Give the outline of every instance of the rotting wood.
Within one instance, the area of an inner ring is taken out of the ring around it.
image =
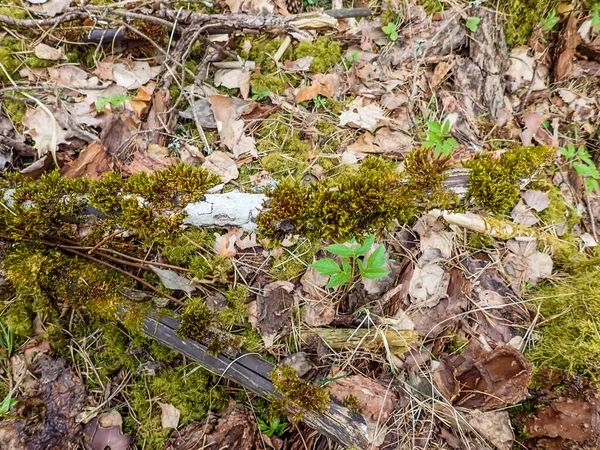
[[[268,375],[273,370],[275,366],[255,353],[241,353],[237,355],[229,355],[222,353],[215,355],[207,354],[207,347],[203,343],[188,339],[182,338],[175,333],[179,323],[170,317],[159,317],[155,314],[145,319],[142,330],[145,334],[172,349],[188,357],[211,372],[231,380],[264,398],[272,396],[279,397]],[[373,448],[367,436],[367,420],[360,414],[352,412],[333,399],[329,410],[321,415],[308,411],[303,412],[302,419],[307,425],[329,438],[346,447],[355,447],[360,449]],[[293,405],[289,405],[289,412],[292,416],[299,412]]]
[[[412,343],[416,342],[419,336],[417,332],[410,330],[397,330],[389,328],[384,330],[378,330],[373,327],[369,330],[364,328],[357,329],[353,328],[317,328],[303,332],[303,336],[308,336],[315,333],[325,341],[325,343],[335,350],[346,349],[352,350],[358,348],[373,350],[380,350],[387,347],[392,354],[400,355],[408,351]]]

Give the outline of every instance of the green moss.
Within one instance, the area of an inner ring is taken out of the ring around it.
[[[219,255],[207,255],[207,256],[199,254],[195,256],[190,260],[189,267],[192,275],[198,279],[203,279],[210,275],[214,279],[223,283],[227,283],[229,274],[234,269],[230,259]]]
[[[215,239],[209,230],[194,227],[187,230],[172,243],[161,248],[162,255],[167,258],[169,262],[175,265],[189,265],[193,258],[197,257],[200,251],[205,251],[211,247]]]
[[[282,397],[275,402],[282,408],[286,409],[293,405],[300,410],[293,419],[299,420],[306,411],[316,412],[322,414],[328,409],[331,401],[329,394],[325,389],[307,381],[301,379],[293,368],[284,366],[274,368],[274,370],[268,375],[274,385],[276,390]]]
[[[534,344],[525,354],[538,367],[547,366],[575,374],[588,376],[596,382],[600,382],[600,365],[597,358],[600,353],[600,290],[600,269],[592,267],[576,270],[567,277],[542,285],[531,294],[534,302],[540,305],[540,312],[547,321],[537,329]]]
[[[203,298],[195,297],[186,301],[181,314],[179,327],[177,331],[178,335],[186,338],[190,338],[199,341],[203,339],[207,332],[208,327],[211,325],[213,317],[213,313],[208,307]]]
[[[29,55],[25,60],[24,64],[28,67],[31,68],[44,68],[51,67],[55,65],[56,65],[56,61],[50,60],[41,59],[37,57],[34,55]]]
[[[417,4],[424,6],[426,12],[430,15],[444,10],[444,3],[441,2],[443,1],[437,0],[417,0]]]
[[[362,406],[357,397],[352,394],[350,394],[345,397],[344,396],[343,402],[346,407],[352,412],[359,413],[359,415],[362,411]]]
[[[240,55],[242,58],[254,61],[259,68],[261,73],[266,74],[271,74],[277,71],[277,65],[273,59],[273,57],[281,45],[282,40],[278,38],[273,39],[269,36],[263,36],[255,37],[247,36],[240,40]],[[292,45],[288,47],[281,57],[280,61],[293,60],[293,54]],[[249,51],[243,50],[247,44],[244,42],[247,41],[252,45]]]
[[[18,71],[21,63],[17,57],[12,55],[15,53],[23,50],[20,44],[12,38],[7,37],[0,40],[0,62],[13,80],[20,78]],[[6,82],[10,81],[3,70],[0,69],[0,81]],[[6,8],[13,10],[17,10],[17,8]]]
[[[519,189],[518,180],[532,175],[551,160],[555,150],[549,147],[517,147],[506,151],[498,159],[489,153],[479,153],[463,164],[472,170],[470,177],[468,196],[479,206],[493,213],[503,213],[512,208],[519,199]]]
[[[23,8],[6,6],[4,7],[0,7],[0,15],[11,17],[18,19],[27,19],[28,17],[27,13]]]
[[[20,124],[23,118],[27,111],[27,107],[25,103],[20,101],[8,99],[4,99],[4,104],[6,108],[10,115],[11,120],[16,124]],[[22,96],[22,94],[17,93],[16,96]]]
[[[250,86],[254,92],[259,92],[266,91],[274,93],[279,95],[283,94],[285,86],[284,82],[279,76],[275,75],[264,75],[260,73],[252,73],[250,80]]]
[[[396,163],[374,157],[366,158],[356,172],[349,170],[337,176],[305,185],[301,185],[292,179],[282,180],[270,193],[268,209],[262,211],[257,220],[261,235],[274,240],[281,239],[287,232],[322,239],[344,240],[351,236],[359,236],[367,233],[378,232],[390,226],[394,220],[406,221],[413,216],[416,208],[415,196],[408,185],[402,182],[403,175],[396,170]]]
[[[553,8],[557,6],[559,2],[558,0],[548,0],[544,1],[532,0],[503,0],[498,3],[499,10],[504,12],[507,16],[507,20],[505,24],[505,33],[507,42],[510,47],[526,43],[530,37],[535,26],[541,22]]]
[[[300,42],[295,49],[295,57],[296,59],[308,56],[312,56],[314,58],[310,65],[310,69],[312,72],[323,73],[330,69],[335,65],[341,62],[342,58],[342,49],[340,43],[329,38],[331,37],[321,36],[314,42]]]
[[[495,244],[495,240],[491,237],[483,233],[478,233],[474,232],[469,234],[468,239],[469,248],[476,249],[493,248]]]
[[[303,239],[298,244],[284,250],[284,254],[276,257],[269,272],[273,280],[282,280],[289,281],[299,277],[305,272],[309,264],[313,263],[314,255],[319,251],[320,247],[318,242],[312,242],[307,239]]]

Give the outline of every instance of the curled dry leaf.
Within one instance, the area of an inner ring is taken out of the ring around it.
[[[162,428],[177,428],[179,423],[180,416],[181,414],[178,408],[177,408],[171,404],[159,402],[158,403],[161,409],[161,420]]]
[[[173,270],[167,269],[163,269],[150,265],[151,270],[158,276],[162,284],[168,289],[176,290],[180,290],[185,292],[189,294],[195,290],[196,290],[196,287],[192,285],[191,281],[184,277],[183,277]]]
[[[151,67],[147,61],[136,61],[130,64],[120,63],[113,64],[113,76],[116,84],[129,90],[133,89],[137,89],[143,86],[160,73],[160,66]]]
[[[55,152],[59,144],[68,143],[68,139],[73,135],[59,125],[54,115],[50,116],[47,111],[39,107],[35,109],[28,109],[22,119],[22,123],[26,128],[25,133],[30,135],[35,142],[34,147],[38,152],[38,158],[50,153]],[[52,114],[52,109],[48,109]]]
[[[96,417],[86,424],[84,431],[86,439],[91,450],[104,450],[108,448],[111,450],[127,450],[132,441],[132,437],[122,433],[122,417],[117,411],[113,410]]]
[[[348,109],[340,114],[340,126],[349,126],[349,127],[365,129],[374,132],[377,127],[386,118],[383,110],[379,105],[372,103],[366,106],[363,106],[363,98],[356,98],[348,107]]]
[[[40,59],[47,60],[57,61],[62,59],[66,59],[63,51],[59,49],[54,48],[42,43],[35,46],[34,51],[35,56]]]
[[[215,86],[223,86],[229,89],[233,89],[238,88],[243,98],[247,100],[250,88],[249,84],[250,82],[250,71],[246,69],[234,69],[230,70],[220,69],[215,72],[214,79]]]
[[[98,143],[92,143],[85,148],[80,154],[78,158],[64,165],[61,169],[61,174],[68,178],[73,178],[86,177],[96,179],[100,179],[104,174],[112,169],[112,159],[104,147],[104,146]]]
[[[225,183],[238,178],[239,173],[238,168],[235,162],[227,153],[220,151],[215,151],[205,158],[205,162],[202,165],[205,169],[217,175],[221,178],[221,182]]]
[[[225,146],[233,152],[235,158],[238,158],[241,154],[248,153],[255,157],[258,157],[254,139],[244,133],[244,121],[240,118],[235,104],[231,98],[219,95],[215,95],[208,99],[212,109],[221,141]]]

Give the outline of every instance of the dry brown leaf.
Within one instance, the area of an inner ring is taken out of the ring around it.
[[[120,63],[113,64],[113,76],[115,81],[118,85],[130,90],[140,88],[160,73],[160,67],[158,66],[151,67],[147,61],[136,61],[130,64]]]
[[[306,56],[293,61],[285,61],[283,64],[285,70],[289,72],[307,72],[310,70],[310,66],[314,58],[313,56]]]
[[[149,173],[159,170],[164,169],[169,166],[177,164],[177,160],[171,157],[165,158],[159,158],[155,159],[150,157],[145,151],[136,151],[133,155],[132,161],[128,164],[120,164],[120,169],[123,174],[127,176],[143,171]]]
[[[238,238],[238,233],[231,231],[223,235],[219,235],[218,233],[214,233],[215,238],[215,242],[213,244],[213,250],[219,255],[226,258],[233,258],[238,253],[235,249],[235,243]]]
[[[375,103],[363,106],[363,99],[359,97],[351,102],[347,110],[342,112],[340,115],[340,126],[347,126],[355,128],[359,128],[374,132],[377,127],[382,123],[385,118],[385,115],[381,107]]]
[[[60,49],[56,49],[45,44],[39,42],[34,48],[34,53],[37,58],[45,60],[57,61],[62,59],[66,59],[64,52]]]
[[[122,417],[118,411],[113,410],[102,414],[88,422],[85,427],[84,434],[91,450],[104,450],[109,447],[112,450],[127,450],[132,441],[131,436],[123,434],[121,429],[122,425]]]
[[[112,170],[112,159],[106,151],[105,147],[98,143],[92,143],[84,150],[80,154],[78,158],[64,165],[61,169],[61,174],[68,178],[75,178],[86,177],[94,179],[100,179],[104,173]]]
[[[180,413],[179,409],[172,405],[173,404],[163,403],[159,401],[158,403],[162,411],[161,414],[161,424],[163,429],[170,428],[177,428],[178,426],[181,413]]]
[[[58,14],[62,13],[67,10],[71,3],[71,0],[57,0],[37,1],[33,1],[29,0],[30,3],[36,4],[35,9],[41,10],[49,16],[54,17]]]
[[[361,375],[353,375],[346,378],[337,379],[328,384],[331,395],[342,401],[350,395],[354,396],[357,401],[360,413],[371,420],[379,422],[386,422],[394,409],[394,403],[397,399],[397,395],[393,391],[371,379]]]
[[[241,94],[244,99],[248,98],[250,87],[250,71],[246,69],[233,69],[229,70],[225,69],[218,69],[214,76],[214,80],[215,86],[223,86],[229,89],[239,88]]]
[[[35,109],[28,109],[22,119],[22,123],[26,128],[25,133],[30,135],[35,142],[34,148],[38,151],[38,157],[42,157],[46,154],[55,152],[59,144],[67,143],[72,134],[70,133],[61,126],[59,126],[54,116],[50,117],[44,109],[39,107]],[[56,144],[56,148],[52,146],[53,139]]]
[[[111,61],[101,61],[97,63],[97,64],[95,69],[93,73],[98,76],[101,80],[110,81],[114,81],[113,70],[114,63]]]
[[[215,95],[208,98],[212,109],[221,141],[226,147],[232,151],[236,160],[241,154],[248,153],[256,158],[258,155],[255,144],[254,138],[244,134],[244,121],[238,115],[236,106],[231,98],[219,95]]]
[[[221,178],[221,182],[226,183],[237,178],[239,174],[237,166],[235,162],[227,153],[220,151],[215,151],[205,158],[205,161],[202,166],[209,171],[217,175]]]
[[[315,85],[311,85],[307,86],[301,88],[296,95],[296,103],[299,103],[312,100],[320,94],[319,86]]]

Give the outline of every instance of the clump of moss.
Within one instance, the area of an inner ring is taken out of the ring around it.
[[[6,37],[0,40],[0,62],[13,80],[20,78],[18,71],[19,67],[21,64],[19,60],[13,53],[23,50],[20,45],[16,41],[14,38]],[[0,69],[0,81],[6,82],[10,81],[2,69]],[[25,12],[18,8],[1,8],[7,10]]]
[[[348,394],[343,400],[344,405],[352,412],[359,413],[363,412],[362,411],[362,406],[357,397],[352,394]]]
[[[244,324],[246,317],[246,303],[248,299],[249,291],[245,286],[239,285],[234,287],[229,286],[224,295],[227,301],[228,305],[219,315],[219,322],[230,326],[234,324]]]
[[[550,162],[554,152],[552,148],[543,146],[544,147],[517,147],[506,151],[497,159],[491,153],[479,153],[463,164],[472,170],[470,177],[468,196],[479,206],[493,213],[503,213],[513,207],[518,200],[519,196],[518,179],[529,177],[546,164]]]
[[[310,238],[320,238],[340,240],[373,232],[378,232],[391,225],[394,220],[406,221],[413,216],[416,206],[415,196],[411,189],[403,180],[403,175],[397,171],[395,162],[374,157],[368,157],[355,172],[347,171],[335,177],[304,185],[291,179],[282,180],[270,193],[268,209],[263,210],[257,219],[259,230],[264,237],[277,240],[288,233],[301,234]]]
[[[259,37],[253,37],[245,36],[240,43],[240,57],[253,61],[260,67],[260,72],[264,74],[271,74],[277,71],[277,65],[273,58],[273,57],[281,45],[282,40],[278,38],[272,39],[273,38],[263,36]],[[291,46],[289,46],[282,56],[281,61],[293,59],[293,51]],[[243,41],[248,41],[251,46],[249,52],[243,49],[248,45]]]
[[[194,227],[187,230],[178,237],[171,243],[162,247],[161,250],[162,255],[168,259],[171,264],[188,266],[194,257],[198,256],[199,251],[207,249],[211,247],[215,239],[213,235],[206,229],[202,229]]]
[[[558,5],[559,0],[551,0],[542,2],[535,0],[504,0],[499,3],[499,9],[503,11],[507,16],[507,20],[504,27],[507,43],[510,47],[526,43],[530,37],[535,26],[554,8]]]
[[[411,180],[412,185],[419,189],[438,190],[442,188],[442,184],[449,176],[444,172],[452,167],[451,156],[435,156],[433,150],[419,147],[412,150],[404,159],[405,169]]]
[[[284,89],[285,85],[284,81],[278,76],[274,75],[264,75],[260,73],[252,73],[250,80],[250,86],[253,92],[271,92],[279,95],[283,94]]]
[[[600,366],[598,358],[600,351],[600,336],[597,332],[600,328],[600,271],[596,268],[583,268],[572,273],[567,277],[543,285],[532,292],[532,300],[540,304],[540,313],[549,320],[539,329],[533,346],[527,351],[526,356],[538,367],[546,366],[562,370],[568,373],[588,376],[596,382],[600,381]]]
[[[315,412],[322,414],[328,409],[331,402],[329,394],[325,389],[310,382],[301,379],[298,374],[292,367],[282,366],[274,369],[269,375],[269,377],[273,383],[277,392],[281,394],[281,398],[275,402],[280,409],[288,409],[291,404],[300,410],[293,419],[300,420],[303,414],[308,411]]]
[[[325,36],[321,36],[314,42],[300,42],[295,49],[295,58],[300,58],[308,56],[312,56],[314,58],[310,66],[310,71],[320,73],[325,72],[330,69],[336,64],[340,63],[342,59],[342,49],[340,43]]]
[[[290,248],[286,248],[283,255],[276,257],[269,272],[273,280],[282,280],[289,281],[299,277],[305,272],[308,266],[313,260],[320,247],[318,242],[312,242],[308,239],[304,239]]]
[[[185,302],[180,318],[180,324],[177,333],[182,337],[194,339],[199,341],[203,339],[207,332],[208,327],[211,325],[214,314],[208,307],[204,299],[197,297],[193,297]]]

